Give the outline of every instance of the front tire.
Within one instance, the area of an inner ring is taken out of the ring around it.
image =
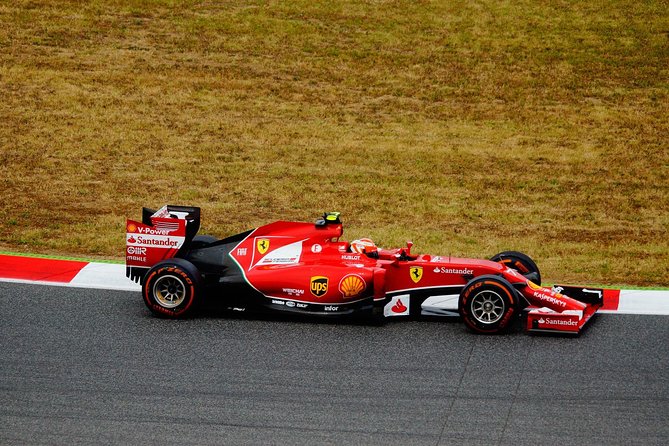
[[[505,251],[497,254],[490,259],[492,261],[497,262],[517,271],[529,280],[538,285],[541,285],[541,275],[537,264],[527,255],[521,252],[513,251]]]
[[[169,318],[180,318],[191,312],[198,299],[200,284],[200,275],[195,266],[186,260],[180,259],[172,259],[160,262],[150,269],[146,275],[142,288],[144,301],[151,312],[158,316]]]
[[[515,319],[515,315],[519,314],[519,299],[512,285],[504,279],[498,276],[486,275],[477,278],[469,282],[461,292],[459,300],[459,312],[467,326],[476,333],[493,334],[505,332],[509,330]]]

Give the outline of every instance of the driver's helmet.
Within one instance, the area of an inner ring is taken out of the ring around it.
[[[372,240],[368,238],[362,238],[353,241],[349,244],[352,252],[361,254],[367,252],[372,252],[377,250],[376,246]]]

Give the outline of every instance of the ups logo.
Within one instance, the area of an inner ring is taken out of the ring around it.
[[[311,278],[310,289],[311,293],[317,297],[323,296],[327,292],[328,288],[328,278],[323,276],[315,276]]]

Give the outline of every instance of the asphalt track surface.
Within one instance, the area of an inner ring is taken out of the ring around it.
[[[345,323],[202,316],[182,321],[161,320],[151,316],[138,293],[0,283],[2,314],[0,360],[0,444],[364,444],[469,445],[669,444],[669,318],[665,316],[600,315],[580,338],[513,335],[488,337],[469,334],[460,322],[398,322],[379,326]]]

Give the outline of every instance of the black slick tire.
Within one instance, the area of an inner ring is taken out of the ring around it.
[[[485,334],[494,334],[506,332],[512,327],[520,310],[519,299],[512,285],[500,276],[485,275],[474,279],[468,283],[462,291],[459,298],[459,312],[468,328],[474,332]]]
[[[537,264],[527,255],[521,252],[513,251],[505,251],[497,254],[490,259],[492,261],[497,262],[517,271],[529,280],[538,285],[541,285],[541,275]]]
[[[147,273],[142,285],[142,292],[145,304],[153,314],[161,317],[174,319],[183,317],[192,312],[195,307],[199,297],[200,287],[200,275],[196,267],[191,263],[182,259],[174,258],[157,263]]]
[[[217,238],[209,235],[196,235],[191,242],[190,247],[191,250],[195,249],[199,249],[207,246],[217,241]]]

